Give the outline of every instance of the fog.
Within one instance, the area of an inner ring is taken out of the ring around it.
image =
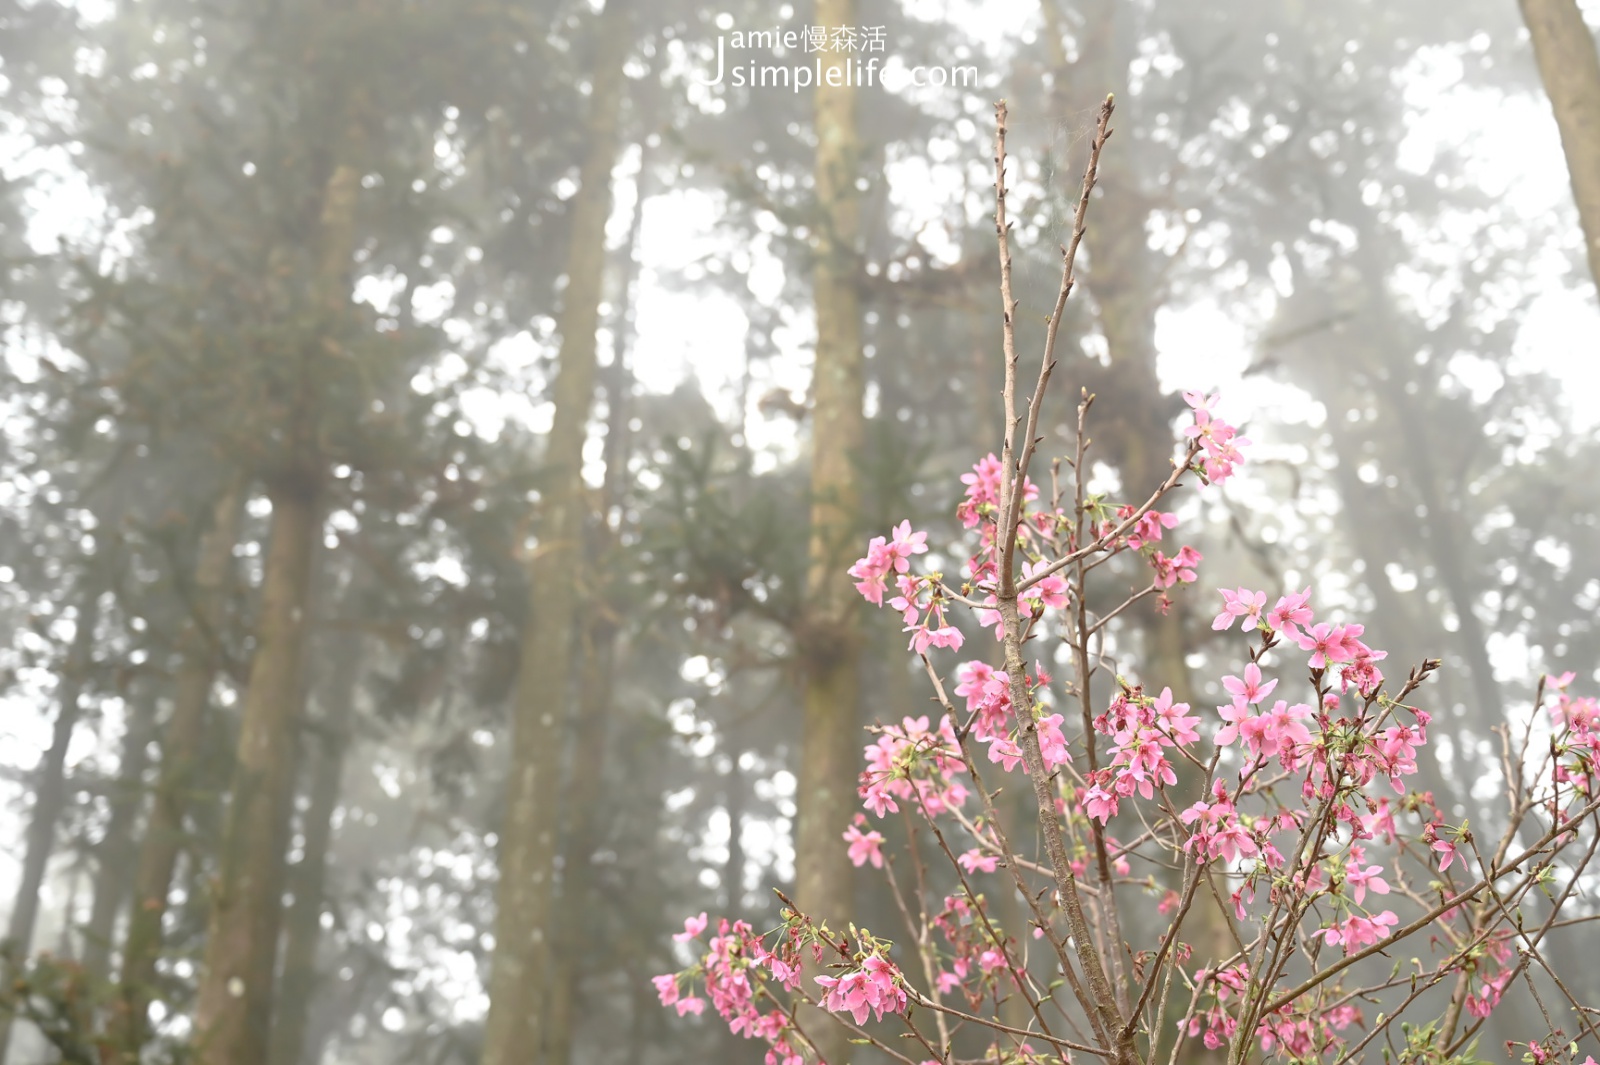
[[[995,190],[996,101],[1005,100],[1010,265],[1023,411],[1049,334],[1059,332],[1032,478],[1048,497],[1073,469],[1080,397],[1093,393],[1083,482],[1113,505],[1142,503],[1169,472],[1198,391],[1251,441],[1239,470],[1163,502],[1200,558],[1198,575],[1105,620],[1097,679],[1080,678],[1067,620],[1027,645],[1046,702],[1090,686],[1099,713],[1126,681],[1192,704],[1211,736],[1244,651],[1213,626],[1223,590],[1312,591],[1318,615],[1362,624],[1393,685],[1425,659],[1441,665],[1407,700],[1433,718],[1416,790],[1490,846],[1507,826],[1504,737],[1547,736],[1549,677],[1592,699],[1600,679],[1600,301],[1600,4],[1514,0],[829,0],[701,5],[672,0],[0,0],[0,915],[0,1064],[561,1065],[762,1061],[769,1044],[669,1004],[651,979],[699,960],[674,934],[701,911],[774,929],[790,896],[837,928],[880,928],[917,981],[916,912],[846,847],[870,727],[941,712],[929,671],[954,690],[959,662],[1003,663],[981,613],[951,608],[962,648],[909,653],[897,615],[870,609],[845,571],[903,519],[930,535],[916,566],[977,598],[995,590],[963,571],[962,475],[1008,440]],[[1576,870],[1564,926],[1517,975],[1531,994],[1481,1024],[1475,1060],[1510,1061],[1558,1027],[1578,1063],[1596,1042],[1595,882]],[[885,1035],[886,1048],[818,1041],[833,1061],[1032,1061],[964,1026],[938,1051]],[[1009,880],[991,870],[985,891],[1041,987],[1055,970]],[[959,891],[951,864],[899,816],[872,822],[929,869],[931,900]],[[1078,248],[1073,225],[1106,96],[1116,102]],[[1372,961],[1375,981],[1449,938],[1441,931]],[[1000,790],[1031,848],[1033,800],[1021,775]],[[1034,1017],[998,992],[969,1008],[1033,1032]],[[1094,578],[1109,607],[1134,587],[1111,565]],[[1067,244],[1076,247],[1075,288],[1053,321]],[[1138,869],[1152,893],[1183,882],[1177,867]],[[1423,874],[1396,895],[1443,897]],[[1180,1060],[1225,1061],[1194,1043]],[[1106,828],[1138,835],[1128,810]]]

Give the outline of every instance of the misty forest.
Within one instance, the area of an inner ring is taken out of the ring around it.
[[[889,1065],[1354,1063],[1592,1065],[1600,1049],[1600,418],[1600,5],[1588,0],[573,0],[0,0],[0,1065]]]

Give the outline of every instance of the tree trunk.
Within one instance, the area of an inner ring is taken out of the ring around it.
[[[575,748],[563,853],[562,880],[551,983],[548,1028],[548,1061],[553,1065],[577,1062],[573,1055],[576,1012],[584,970],[582,960],[588,922],[587,913],[593,903],[590,870],[597,828],[596,809],[600,802],[609,722],[612,711],[612,677],[615,659],[616,626],[598,615],[585,631]]]
[[[191,607],[193,613],[180,638],[181,657],[175,682],[172,710],[162,733],[160,773],[155,783],[150,814],[141,844],[134,875],[134,905],[124,941],[120,982],[122,1035],[120,1041],[125,1061],[135,1062],[148,1035],[148,1013],[162,941],[162,926],[178,858],[186,837],[184,826],[197,758],[202,746],[209,699],[217,664],[216,635],[220,630],[242,510],[244,481],[237,477],[220,494],[214,506],[211,525],[202,535],[195,568]]]
[[[530,595],[513,710],[511,765],[500,845],[495,946],[489,981],[490,1007],[485,1029],[483,1065],[515,1065],[544,1058],[550,988],[551,922],[560,809],[558,801],[578,594],[578,579],[588,506],[581,467],[596,374],[596,338],[605,260],[605,228],[612,205],[611,172],[615,164],[625,75],[623,67],[632,46],[630,0],[608,0],[598,21],[587,145],[574,202],[560,330],[562,338],[554,390],[555,418],[547,440],[547,480],[536,519],[537,545],[528,566]]]
[[[303,820],[303,855],[291,874],[292,903],[286,918],[284,957],[279,983],[279,999],[272,1031],[270,1065],[297,1065],[302,1060],[311,1004],[320,982],[316,964],[321,935],[333,817],[340,797],[342,772],[350,737],[353,708],[361,675],[361,638],[353,634],[339,641],[322,717],[310,739],[317,751],[312,759],[309,802]]]
[[[270,495],[273,507],[269,548],[263,573],[261,611],[243,706],[231,800],[218,871],[212,886],[205,959],[195,1013],[195,1058],[198,1065],[266,1065],[284,881],[285,836],[293,787],[293,740],[303,700],[302,663],[314,555],[320,540],[320,507],[316,492],[278,486]]]
[[[80,716],[83,690],[92,661],[94,634],[100,615],[100,591],[98,581],[91,576],[75,622],[75,631],[59,679],[59,707],[50,746],[42,758],[34,776],[34,802],[27,831],[21,874],[5,940],[21,964],[30,952],[40,905],[40,896],[54,845],[57,824],[66,806],[65,763],[73,732]],[[0,1017],[0,1062],[5,1061],[11,1025],[9,1016]]]
[[[305,701],[304,657],[315,563],[322,540],[322,507],[327,468],[318,441],[318,395],[313,366],[326,353],[315,341],[301,349],[291,406],[284,427],[286,455],[266,481],[272,512],[268,551],[263,570],[260,613],[242,710],[227,824],[211,893],[205,959],[196,999],[193,1046],[195,1065],[266,1065],[269,1053],[289,825],[294,789],[293,744]],[[315,269],[309,311],[317,315],[331,335],[349,309],[360,171],[348,162],[335,164],[320,192]],[[357,141],[363,131],[352,121],[349,138]]]
[[[118,770],[119,777],[111,802],[111,810],[102,841],[96,849],[96,872],[90,918],[84,930],[83,965],[91,980],[98,984],[109,976],[111,948],[117,920],[132,892],[133,884],[127,874],[136,859],[135,826],[144,803],[144,774],[149,763],[148,748],[156,732],[157,697],[154,687],[148,680],[135,683]]]
[[[861,156],[854,87],[841,77],[841,85],[828,85],[828,72],[843,66],[848,56],[825,52],[825,70],[814,96],[816,151],[814,178],[817,202],[814,285],[817,338],[812,384],[811,506],[807,580],[803,593],[798,640],[803,683],[803,741],[799,774],[796,903],[814,919],[836,923],[849,919],[854,893],[854,877],[841,836],[856,809],[856,783],[862,739],[858,714],[861,610],[845,572],[859,553],[859,455],[865,437],[864,368],[858,286],[859,197],[856,188]],[[808,1027],[827,1065],[842,1065],[848,1058],[847,1033],[840,1025],[814,1017]],[[821,25],[854,25],[855,0],[816,0],[814,23]]]
[[[582,668],[575,734],[575,756],[565,826],[560,930],[562,937],[555,952],[549,1011],[548,1061],[553,1065],[572,1064],[577,1007],[583,976],[581,937],[591,893],[591,864],[598,827],[595,817],[610,741],[608,727],[613,711],[613,675],[620,629],[607,597],[597,585],[589,593],[597,605],[583,631]],[[640,172],[635,184],[635,201],[623,258],[623,276],[613,330],[612,362],[605,375],[607,414],[604,447],[605,475],[586,572],[595,585],[619,533],[609,516],[626,501],[629,404],[633,386],[629,358],[633,336],[633,320],[629,312],[638,266],[635,256],[642,228],[643,205],[647,200],[651,151],[647,142],[640,142]]]
[[[1589,266],[1596,283],[1600,285],[1600,59],[1593,36],[1575,0],[1519,0],[1531,37],[1535,59],[1557,122],[1582,229]]]

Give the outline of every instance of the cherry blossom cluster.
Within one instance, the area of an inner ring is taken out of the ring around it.
[[[1009,728],[1011,704],[1008,674],[979,661],[969,661],[958,667],[959,683],[955,692],[966,697],[968,710],[972,715],[972,733],[975,738],[989,744],[988,761],[1000,764],[1006,772],[1014,771],[1024,758],[1015,733]],[[1063,728],[1062,714],[1046,714],[1044,705],[1035,697],[1033,722],[1045,767],[1052,769],[1072,762]],[[1035,696],[1050,684],[1051,676],[1038,664],[1034,675],[1025,675],[1024,681]]]
[[[964,500],[956,508],[956,515],[964,529],[979,529],[978,545],[966,563],[963,571],[973,584],[992,583],[998,576],[997,527],[1002,475],[1002,461],[991,452],[973,466],[971,471],[960,477],[966,487]],[[1026,539],[1035,539],[1054,525],[1056,516],[1049,514],[1031,514],[1029,507],[1039,499],[1039,487],[1025,477],[1022,491],[1023,521],[1018,534]]]
[[[858,1025],[865,1023],[869,1014],[880,1020],[885,1013],[898,1014],[906,1010],[908,999],[903,978],[895,965],[884,954],[874,951],[860,956],[857,966],[838,976],[819,975],[815,981],[825,989],[822,1006],[830,1012],[851,1014]]]
[[[1220,484],[1232,475],[1236,467],[1242,460],[1241,448],[1251,442],[1247,439],[1237,436],[1237,428],[1217,418],[1211,409],[1218,397],[1187,390],[1182,396],[1193,411],[1194,423],[1183,431],[1186,438],[1200,443],[1201,453],[1194,467],[1210,484]]]
[[[1170,556],[1152,545],[1163,541],[1163,531],[1176,528],[1180,521],[1176,513],[1151,510],[1140,514],[1133,505],[1123,504],[1115,508],[1113,516],[1102,516],[1097,525],[1097,536],[1117,550],[1124,547],[1139,554],[1153,572],[1153,584],[1161,593],[1157,600],[1158,609],[1165,614],[1173,603],[1166,592],[1176,585],[1194,583],[1198,576],[1197,566],[1202,560],[1201,552],[1185,544]],[[1133,525],[1132,529],[1119,537],[1116,532],[1131,520]]]
[[[942,717],[937,730],[930,730],[928,717],[904,718],[900,726],[883,726],[876,741],[865,748],[866,769],[861,773],[859,792],[865,807],[879,817],[899,810],[898,801],[908,801],[928,816],[935,816],[965,803],[968,792],[961,777],[964,767],[955,733],[948,716]]]
[[[908,520],[893,529],[892,538],[874,537],[869,544],[868,553],[850,568],[849,574],[857,579],[856,588],[870,603],[882,607],[890,578],[894,578],[896,594],[889,599],[888,605],[902,614],[906,631],[912,633],[911,648],[921,655],[932,646],[959,649],[963,641],[962,632],[947,622],[945,601],[937,577],[918,577],[910,574],[910,557],[927,552],[927,532],[913,531]]]
[[[1361,1023],[1361,1010],[1347,1003],[1316,1009],[1288,1005],[1264,1017],[1257,1025],[1255,1033],[1264,1054],[1277,1052],[1291,1061],[1317,1060],[1339,1048],[1343,1041],[1339,1034],[1353,1025]],[[1229,1002],[1243,997],[1250,986],[1250,966],[1244,962],[1212,972],[1203,968],[1195,973],[1195,983],[1206,992],[1207,1007],[1196,1011],[1181,1023],[1189,1036],[1200,1036],[1205,1047],[1214,1050],[1227,1046],[1237,1030],[1238,1020]]]
[[[935,985],[940,995],[961,994],[969,1007],[976,1008],[997,989],[1001,995],[1009,993],[1016,983],[1008,960],[1015,947],[1007,941],[989,913],[984,896],[962,893],[955,895],[946,895],[942,909],[933,919],[933,925],[941,934],[948,952],[947,959],[942,958],[935,977]]]
[[[887,604],[901,613],[914,651],[924,654],[931,646],[959,650],[964,638],[947,618],[947,600],[938,575],[913,576],[910,559],[927,551],[927,534],[902,521],[888,537],[872,537],[866,554],[848,569],[860,595],[882,608],[892,580],[897,593]],[[1029,622],[1068,604],[1067,578],[1052,568],[1048,558],[1060,548],[1082,543],[1062,509],[1032,509],[1041,497],[1037,484],[1023,478],[1017,538],[1023,554],[1018,612]],[[1170,555],[1155,546],[1179,522],[1176,514],[1152,509],[1143,512],[1128,503],[1108,509],[1096,503],[1089,509],[1100,516],[1086,530],[1114,553],[1127,549],[1141,555],[1150,568],[1159,608],[1164,612],[1172,605],[1166,590],[1196,581],[1202,555],[1186,544]],[[982,596],[975,620],[999,639],[1004,638],[995,590],[999,560],[998,522],[1002,472],[1002,461],[991,452],[961,476],[966,495],[955,513],[964,528],[978,530],[978,545],[963,567],[968,587]],[[1214,483],[1228,478],[1241,458],[1239,448],[1248,442],[1209,409],[1216,398],[1187,392],[1195,421],[1185,432],[1196,442],[1192,468]]]
[[[1567,672],[1553,679],[1552,685],[1556,690],[1556,700],[1550,708],[1551,720],[1558,731],[1559,741],[1556,752],[1559,758],[1555,771],[1556,780],[1586,795],[1594,793],[1596,768],[1600,763],[1600,703],[1594,696],[1574,697],[1568,689],[1576,674]]]
[[[835,974],[814,976],[820,1006],[832,1012],[850,1015],[858,1026],[871,1017],[905,1013],[909,1000],[905,979],[888,956],[888,944],[860,931],[853,954],[823,926],[817,926],[791,909],[785,909],[785,924],[768,936],[759,936],[747,922],[722,920],[695,964],[679,972],[658,975],[652,979],[662,1006],[675,1007],[679,1016],[703,1014],[707,1000],[734,1034],[767,1042],[766,1065],[805,1065],[809,1045],[795,1023],[785,997],[803,991],[802,966],[806,953],[814,964],[835,951],[848,957],[849,964],[834,967]],[[684,930],[673,937],[678,944],[699,941],[709,926],[706,913],[686,919]],[[704,988],[704,998],[694,993],[697,984]]]
[[[1491,934],[1483,945],[1469,955],[1466,961],[1467,970],[1472,976],[1474,985],[1466,1000],[1466,1010],[1475,1018],[1486,1019],[1499,1004],[1508,985],[1515,973],[1511,965],[1514,955],[1512,944],[1513,933],[1508,929],[1500,929]]]
[[[1233,476],[1247,441],[1214,411],[1216,397],[1185,392],[1192,417],[1185,457],[1156,496],[1141,506],[1109,502],[1080,488],[1069,513],[1022,477],[1014,527],[1001,512],[1003,462],[990,453],[965,474],[957,518],[972,544],[959,590],[913,568],[913,557],[929,553],[929,535],[901,521],[848,570],[863,598],[900,613],[914,653],[964,644],[948,613],[962,604],[1003,643],[1011,671],[977,659],[957,664],[950,697],[932,663],[926,663],[945,713],[878,727],[857,786],[863,809],[840,835],[851,864],[885,871],[930,985],[923,996],[912,990],[886,943],[854,930],[843,940],[790,908],[770,950],[744,924],[723,922],[697,967],[656,980],[663,1004],[698,1015],[707,999],[734,1031],[769,1042],[769,1065],[798,1065],[813,1054],[769,988],[801,992],[800,953],[839,955],[831,971],[815,979],[819,1006],[858,1025],[959,995],[972,1011],[1037,992],[1018,944],[995,924],[974,877],[991,876],[1033,900],[1032,933],[1067,958],[1069,917],[1098,938],[1114,931],[1117,897],[1146,886],[1160,915],[1178,924],[1156,950],[1105,951],[1132,960],[1135,981],[1151,963],[1172,966],[1194,997],[1170,1024],[1211,1049],[1256,1045],[1263,1056],[1298,1062],[1359,1051],[1375,1033],[1346,977],[1311,983],[1281,1000],[1283,943],[1310,944],[1311,969],[1352,962],[1416,931],[1392,907],[1458,892],[1484,861],[1465,826],[1449,824],[1429,793],[1412,788],[1432,718],[1406,699],[1439,663],[1425,662],[1395,695],[1386,686],[1385,651],[1367,645],[1363,625],[1317,616],[1309,587],[1276,595],[1245,587],[1223,590],[1212,630],[1239,630],[1249,642],[1247,661],[1216,678],[1227,701],[1199,711],[1163,688],[1118,678],[1108,704],[1066,685],[1082,712],[1055,712],[1054,680],[1041,660],[1027,673],[1020,647],[1037,636],[1061,637],[1075,649],[1080,672],[1091,653],[1085,571],[1124,554],[1151,575],[1114,614],[1143,598],[1165,613],[1171,590],[1198,580],[1199,551],[1170,543],[1181,519],[1157,505],[1185,471],[1212,485]],[[1456,1008],[1476,1021],[1491,1015],[1522,970],[1510,931],[1489,906],[1456,905],[1437,914],[1435,982],[1456,979]],[[1570,693],[1568,673],[1552,682],[1550,758],[1541,807],[1556,825],[1595,812],[1589,803],[1600,753],[1600,704]],[[929,824],[961,885],[940,907],[902,897],[877,819],[902,811]],[[980,784],[988,765],[1030,777],[1024,793],[1054,804],[1064,845],[1030,861],[1012,851],[991,798],[1012,784]],[[1239,953],[1191,970],[1196,946],[1176,937],[1203,873],[1207,891],[1228,899],[1242,937]],[[1084,893],[1073,916],[1061,893],[1035,891],[1048,863],[1064,864]],[[1017,620],[1007,629],[999,601],[1004,536],[1013,536]],[[1133,878],[1132,858],[1181,872],[1187,890]],[[1034,1049],[1014,1037],[990,1047],[997,1062],[1036,1060]],[[1575,1055],[1536,1040],[1526,1055],[1560,1065]],[[703,914],[685,928],[690,939],[705,929]]]

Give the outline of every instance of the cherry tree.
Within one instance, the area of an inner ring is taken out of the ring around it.
[[[1600,1038],[1596,1010],[1578,1002],[1540,950],[1551,935],[1593,918],[1571,908],[1599,843],[1600,703],[1572,690],[1573,674],[1542,679],[1521,727],[1501,729],[1504,799],[1498,839],[1478,839],[1469,823],[1450,824],[1419,777],[1417,753],[1431,738],[1424,684],[1440,663],[1430,658],[1392,679],[1359,622],[1319,614],[1313,589],[1225,589],[1212,627],[1235,642],[1236,667],[1219,681],[1231,701],[1212,710],[1177,702],[1158,678],[1138,684],[1121,675],[1106,644],[1111,621],[1146,599],[1165,610],[1174,591],[1197,580],[1200,552],[1174,541],[1181,525],[1170,504],[1180,490],[1226,482],[1249,447],[1212,395],[1185,393],[1190,415],[1167,477],[1140,502],[1097,492],[1090,464],[1090,393],[1079,398],[1073,447],[1042,484],[1032,479],[1058,331],[1114,106],[1101,106],[1033,393],[1020,398],[1006,198],[1006,104],[997,105],[995,212],[1003,319],[1005,444],[963,476],[962,543],[936,553],[909,521],[874,539],[847,575],[864,599],[897,612],[941,713],[876,727],[859,784],[862,811],[840,833],[850,861],[885,875],[907,934],[897,944],[835,914],[804,913],[785,896],[782,925],[762,933],[744,922],[691,917],[676,940],[695,945],[692,966],[654,978],[661,1002],[681,1015],[715,1012],[737,1034],[767,1042],[769,1065],[817,1061],[817,1026],[831,1022],[906,1065],[954,1065],[959,1030],[988,1032],[987,1062],[1024,1063],[1090,1058],[1120,1064],[1178,1061],[1198,1044],[1237,1065],[1256,1060],[1351,1062],[1378,1055],[1418,1064],[1473,1061],[1481,1025],[1510,994],[1532,997],[1541,1026],[1507,1048],[1531,1063],[1573,1063]],[[975,658],[944,669],[935,656],[963,651],[958,611],[967,609],[1002,649],[999,668]],[[996,810],[998,791],[1021,784],[1037,809],[1036,848]],[[1208,905],[1222,910],[1227,945],[1195,943],[1192,916]],[[1027,646],[1047,636],[1066,646],[1069,674],[1056,679]],[[1001,928],[989,900],[1010,890],[1022,901],[1029,928]],[[1101,570],[1139,576],[1121,600],[1103,602]],[[884,828],[896,817],[904,824],[907,874],[898,868]],[[958,581],[918,563],[966,555]],[[1001,1005],[1021,1000],[1028,1024],[1006,1023]],[[923,859],[925,837],[949,868],[938,875]]]

